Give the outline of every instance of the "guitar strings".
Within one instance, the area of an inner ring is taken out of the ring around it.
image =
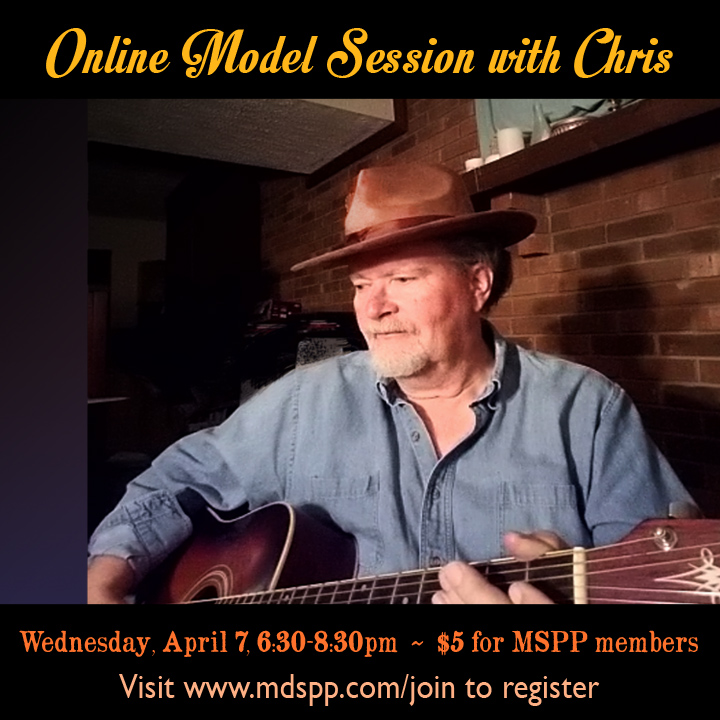
[[[273,602],[273,594],[278,604],[369,604],[403,604],[404,600],[414,599],[413,604],[421,604],[424,599],[428,599],[437,587],[424,590],[416,590],[410,587],[400,592],[386,592],[385,596],[369,591],[366,597],[353,597],[353,589],[334,591],[325,595],[310,595],[306,592],[302,598],[295,598],[296,592],[280,590],[233,596],[199,602],[254,604]],[[611,592],[616,593],[635,594],[633,598],[605,597],[598,595],[592,595],[593,604],[610,602],[617,603],[657,603],[662,604],[672,602],[667,600],[653,600],[637,597],[644,594],[650,596],[659,594],[679,596],[683,598],[706,598],[716,594],[697,590],[648,588],[613,586],[593,586],[590,590],[594,593]],[[568,590],[572,587],[568,585]]]
[[[421,583],[409,584],[402,587],[382,587],[379,595],[377,587],[372,587],[372,583],[365,583],[359,588],[353,587],[353,581],[347,581],[344,588],[333,583],[283,590],[268,591],[231,598],[223,598],[222,601],[248,602],[252,603],[276,599],[280,602],[307,604],[328,602],[334,604],[362,604],[381,603],[386,600],[392,603],[413,599],[416,604],[421,602],[440,587],[434,581],[423,588]],[[593,586],[589,589],[593,592],[611,591],[625,593],[645,593],[650,595],[660,593],[671,594],[687,597],[707,597],[709,593],[695,590],[642,588],[615,586]],[[322,590],[332,586],[332,592],[323,595]],[[305,590],[301,597],[297,597],[299,590]],[[603,601],[605,598],[595,597],[595,601]],[[566,589],[570,589],[571,585],[567,584]],[[641,601],[636,597],[631,600]],[[317,594],[310,592],[317,590]]]
[[[287,603],[321,603],[328,602],[334,604],[347,603],[360,604],[381,603],[388,600],[392,603],[415,598],[417,604],[440,588],[435,576],[437,571],[411,571],[398,577],[392,576],[380,576],[374,578],[351,579],[334,583],[324,583],[287,589],[280,589],[232,597],[235,602],[258,602],[262,600],[273,600],[274,595],[282,602],[285,596]],[[603,587],[592,584],[588,590],[595,591],[610,589],[623,592],[654,592],[678,593],[700,597],[707,597],[714,594],[710,592],[674,589],[647,589],[618,586]],[[630,571],[643,567],[648,568],[677,563],[678,558],[625,566],[621,570]],[[544,575],[541,579],[555,581],[572,579],[572,574]],[[592,570],[587,573],[593,576],[617,572],[617,568],[610,568],[603,570]],[[378,587],[378,581],[392,578],[392,584]],[[512,580],[503,579],[498,583],[501,587],[509,585]],[[332,592],[323,594],[323,589],[332,588]],[[512,570],[506,574],[511,575],[522,571]],[[304,591],[301,598],[297,597],[300,591]],[[568,584],[564,589],[570,589],[572,585]],[[225,598],[229,603],[232,598]],[[689,551],[695,548],[684,548]],[[602,562],[601,558],[594,562]],[[624,556],[629,559],[634,556]],[[695,558],[681,558],[686,560]]]
[[[329,598],[330,603],[346,602],[351,603],[394,601],[398,598],[402,600],[417,597],[416,603],[427,597],[440,588],[436,569],[406,571],[397,575],[392,574],[327,583],[264,591],[191,602],[235,602],[252,603],[270,599],[276,594],[279,598],[287,597],[286,602],[294,603],[299,591],[304,591],[300,602],[307,600],[323,603]],[[646,561],[617,568],[594,569],[590,566],[619,560],[631,560],[648,555],[639,553],[616,557],[591,557],[596,554],[607,555],[608,550],[651,542],[652,538],[638,538],[608,546],[586,550],[586,555],[592,556],[586,560],[586,576],[592,576],[655,567],[696,559],[696,557],[668,558],[667,553],[689,553],[698,549],[716,548],[720,546],[718,542],[668,550],[658,549],[651,554],[662,556],[663,560]],[[531,571],[535,580],[572,580],[572,575],[567,573],[554,575],[546,573],[555,569],[567,569],[568,563],[552,562],[559,555],[571,558],[573,550],[554,552],[554,557],[542,565],[531,568],[529,563],[522,563],[512,559],[501,559],[482,565],[488,575],[498,568],[507,576],[516,576],[526,579]],[[599,589],[628,592],[652,592],[681,593],[698,597],[716,596],[717,592],[671,589],[648,589],[611,586],[603,588],[591,585],[590,590]],[[506,585],[513,581],[502,577],[498,584]],[[323,596],[323,590],[331,587],[334,591]]]
[[[343,591],[326,596],[332,604],[401,604],[404,599],[415,598],[414,604],[420,604],[422,599],[429,596],[432,591],[420,592],[416,591],[396,593],[391,593],[383,598],[370,594],[365,598],[361,599],[352,597],[352,590],[344,595]],[[691,598],[708,597],[708,593],[695,590],[672,589],[666,590],[661,589],[607,586],[595,586],[591,589],[597,592],[608,591],[616,593],[637,593],[638,595],[669,594],[688,599],[684,602],[692,602]],[[268,591],[249,595],[223,598],[215,601],[221,603],[228,603],[237,602],[251,604],[258,604],[268,599],[267,596],[278,595],[278,605],[283,603],[283,595],[289,595],[281,591]],[[647,604],[684,604],[682,601],[656,600],[638,597],[628,598],[593,596],[593,604],[610,603]],[[307,595],[297,603],[291,592],[287,600],[288,604],[323,604],[322,596],[310,597],[310,602],[305,603]],[[382,603],[388,599],[391,603]]]

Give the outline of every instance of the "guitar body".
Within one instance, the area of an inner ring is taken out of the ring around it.
[[[211,602],[289,604],[426,604],[438,588],[437,569],[420,570],[367,578],[353,578],[356,567],[354,538],[282,503],[274,503],[228,523],[209,515],[196,526],[196,533],[139,595],[141,601],[159,603]],[[599,548],[553,551],[530,563],[507,558],[473,565],[494,584],[504,588],[518,579],[534,583],[556,602],[597,604],[662,603],[720,604],[720,520],[666,520],[646,520],[619,543]]]
[[[142,601],[153,603],[180,603],[204,600],[212,600],[308,584],[321,583],[352,577],[356,566],[355,542],[353,538],[284,503],[274,503],[232,521],[221,521],[209,513],[197,525],[195,534],[152,579],[151,584],[140,593]]]

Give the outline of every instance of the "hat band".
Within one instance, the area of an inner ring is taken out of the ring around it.
[[[345,239],[344,246],[353,245],[387,235],[407,228],[426,224],[432,222],[449,218],[454,216],[448,215],[427,215],[421,216],[397,219],[388,221],[348,234]]]

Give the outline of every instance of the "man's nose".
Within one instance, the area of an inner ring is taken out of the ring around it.
[[[366,301],[365,312],[368,317],[375,320],[382,318],[397,311],[397,306],[388,296],[386,289],[384,287],[370,288]]]

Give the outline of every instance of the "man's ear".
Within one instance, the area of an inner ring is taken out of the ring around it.
[[[491,268],[486,264],[482,262],[478,262],[470,268],[471,290],[474,300],[474,304],[473,308],[476,312],[480,312],[485,306],[490,295],[494,279],[494,274]]]

